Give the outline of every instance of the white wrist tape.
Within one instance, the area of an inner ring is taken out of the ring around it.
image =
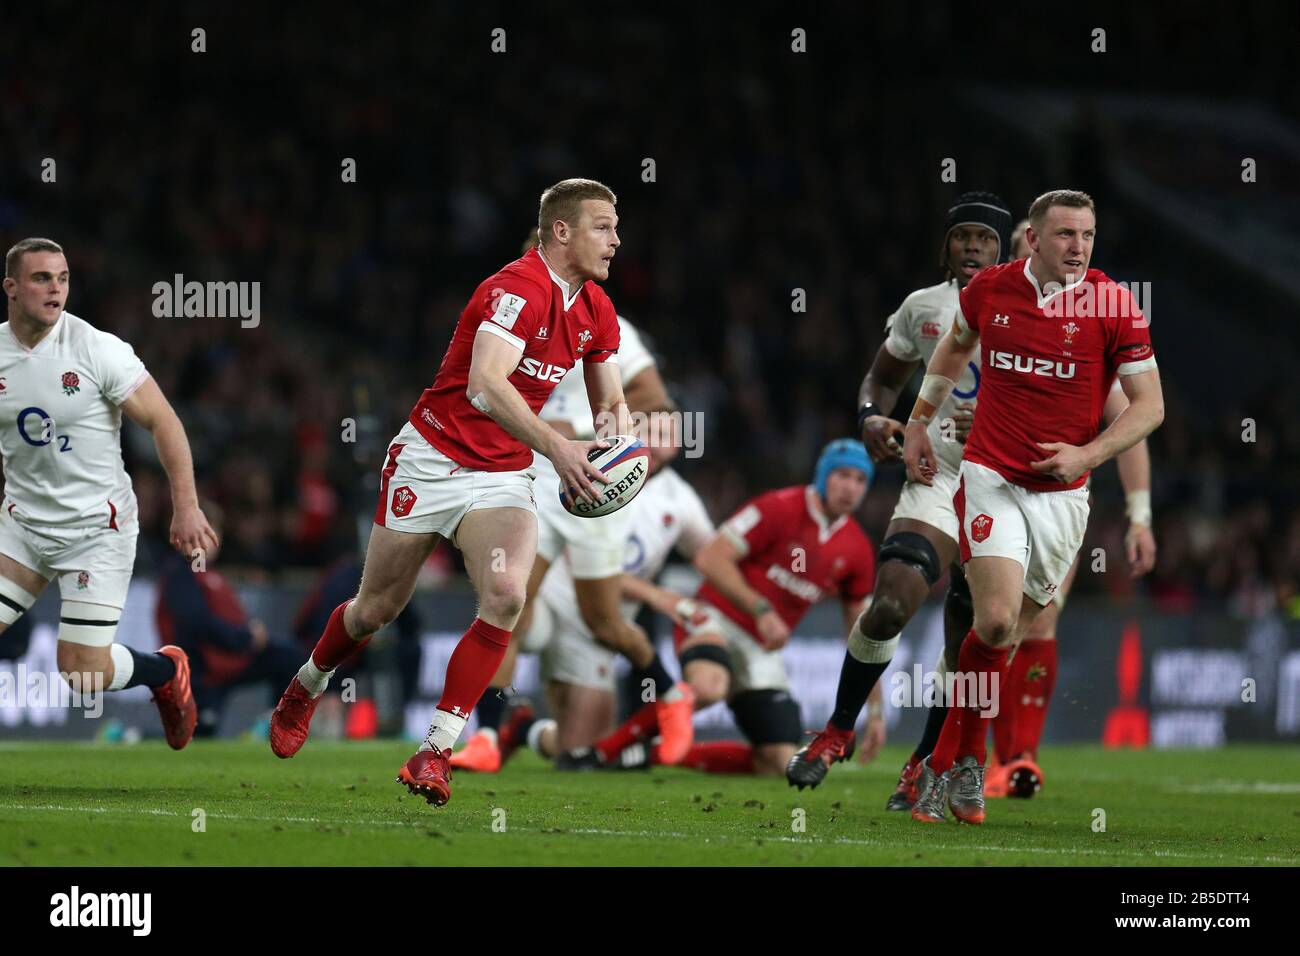
[[[933,417],[948,399],[956,384],[953,380],[941,375],[933,374],[925,374],[917,398],[928,403],[936,410],[929,416],[917,416],[914,408],[912,419],[928,424]]]
[[[1126,512],[1131,524],[1138,524],[1149,528],[1152,523],[1152,511],[1150,493],[1150,489],[1142,489],[1128,492],[1126,496]]]

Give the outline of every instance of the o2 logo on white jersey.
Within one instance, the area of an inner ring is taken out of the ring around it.
[[[559,383],[570,369],[555,365],[551,363],[541,363],[537,359],[529,357],[523,359],[517,369],[526,375],[546,382]]]
[[[1075,376],[1076,364],[1018,355],[1007,351],[989,350],[987,363],[989,367],[1020,372],[1049,378],[1070,379]]]
[[[963,401],[975,398],[979,390],[981,377],[980,368],[974,361],[968,363],[969,368],[973,374],[974,378],[974,384],[972,389],[968,392],[964,392],[957,388],[953,388],[953,396]]]
[[[637,535],[633,534],[625,542],[623,563],[622,570],[627,573],[636,573],[641,570],[646,556],[646,546]]]
[[[17,429],[21,438],[27,443],[35,447],[42,447],[51,443],[56,437],[60,442],[59,452],[65,452],[70,450],[70,439],[66,434],[54,435],[54,421],[44,409],[32,406],[24,409],[17,415]],[[27,431],[26,423],[31,415],[39,416],[41,423],[40,440],[34,439]]]

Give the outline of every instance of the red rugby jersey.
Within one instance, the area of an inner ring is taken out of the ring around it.
[[[981,352],[979,407],[963,458],[993,469],[1010,482],[1034,491],[1056,491],[1080,487],[1087,481],[1087,472],[1068,486],[1031,468],[1030,463],[1051,457],[1034,443],[1059,441],[1076,446],[1086,445],[1099,434],[1104,403],[1116,375],[1136,374],[1156,368],[1147,321],[1130,293],[1099,270],[1089,269],[1082,280],[1044,297],[1027,259],[981,269],[960,293],[956,323],[979,332]]]
[[[533,451],[472,405],[466,393],[474,340],[480,330],[501,337],[522,350],[521,360],[508,379],[536,414],[555,387],[579,359],[589,363],[615,361],[620,337],[615,310],[605,291],[589,280],[574,292],[552,272],[535,248],[481,283],[461,314],[433,385],[424,391],[411,413],[410,422],[433,447],[463,466],[484,471],[523,470],[533,463]]]
[[[826,597],[836,596],[846,601],[858,601],[870,594],[874,583],[875,561],[873,543],[852,516],[846,515],[828,524],[820,509],[814,511],[815,488],[801,485],[767,492],[748,501],[718,529],[744,553],[738,565],[748,585],[767,598],[792,631],[812,605]],[[731,604],[712,584],[705,580],[695,597],[710,603],[759,641],[753,616]]]

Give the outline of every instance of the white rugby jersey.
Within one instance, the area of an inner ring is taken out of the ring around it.
[[[887,318],[885,347],[892,356],[903,362],[921,362],[922,369],[927,368],[939,342],[949,331],[959,305],[959,288],[955,279],[915,291],[907,296],[897,311]],[[980,355],[978,351],[962,374],[949,398],[939,410],[928,428],[928,433],[941,468],[955,475],[959,468],[965,446],[956,441],[944,441],[942,435],[942,421],[956,413],[956,403],[976,401],[980,378]]]
[[[145,380],[149,374],[128,343],[66,311],[34,349],[25,348],[14,336],[8,322],[0,324],[0,444],[5,482],[3,508],[21,524],[67,528],[110,527],[135,528],[138,516],[132,484],[123,464],[120,439],[121,405]]]
[[[630,530],[624,546],[623,571],[650,582],[657,577],[675,547],[690,558],[714,536],[715,528],[702,501],[693,488],[670,467],[664,467],[651,476],[639,494],[624,510],[631,512],[628,523]],[[545,578],[541,591],[552,603],[574,601],[574,583],[567,560],[557,561]],[[641,609],[641,602],[624,599],[620,605],[626,620],[634,619]]]
[[[590,440],[596,436],[590,401],[586,390],[583,363],[579,360],[557,385],[538,414],[543,421],[564,421],[572,426],[578,439]],[[625,386],[643,370],[655,364],[653,357],[643,343],[639,333],[632,324],[620,316],[618,320],[620,335],[619,347],[617,355],[623,385]]]

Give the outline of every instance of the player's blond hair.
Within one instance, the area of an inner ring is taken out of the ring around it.
[[[33,237],[21,240],[8,250],[5,261],[5,278],[17,278],[23,255],[32,252],[49,252],[62,254],[64,250],[59,244],[50,239]]]
[[[1015,251],[1017,247],[1024,238],[1026,232],[1030,225],[1029,219],[1022,219],[1015,227],[1011,235],[1009,244],[1008,257],[1010,259],[1015,257]]]
[[[1073,208],[1087,208],[1096,213],[1095,205],[1091,196],[1084,192],[1075,190],[1054,190],[1043,194],[1034,200],[1029,209],[1027,218],[1031,226],[1037,231],[1042,227],[1043,221],[1049,209],[1055,206],[1061,206]]]
[[[586,200],[601,200],[617,205],[617,198],[610,188],[595,180],[578,178],[564,180],[549,187],[542,193],[539,206],[538,234],[539,242],[543,246],[552,233],[554,222],[559,221],[575,224],[580,215],[582,202]]]

